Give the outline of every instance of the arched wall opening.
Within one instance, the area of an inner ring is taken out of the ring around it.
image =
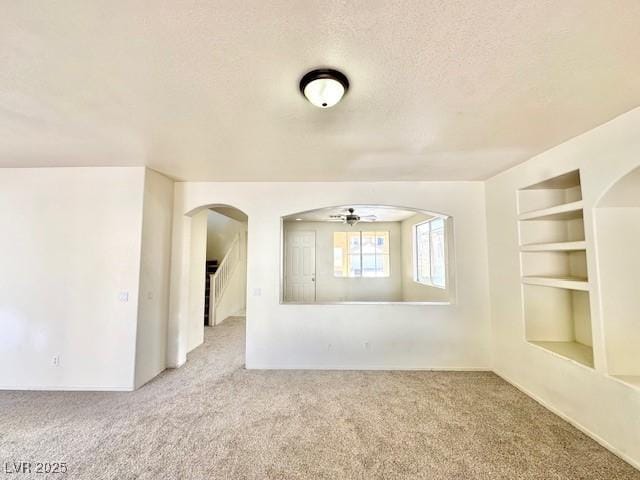
[[[638,272],[640,272],[640,232],[640,166],[615,182],[604,194],[597,203],[594,213],[595,227],[596,251],[598,265],[602,322],[604,332],[607,368],[609,374],[640,388],[640,356],[637,349],[640,344],[640,294],[638,288]]]
[[[451,304],[455,297],[455,267],[453,241],[453,218],[449,215],[409,207],[366,204],[348,204],[321,208],[293,213],[281,217],[281,232],[280,301],[284,304],[400,303],[417,304]]]
[[[172,291],[171,314],[181,320],[169,334],[169,341],[168,362],[171,366],[179,366],[186,361],[186,354],[203,343],[205,339],[205,329],[223,323],[227,318],[246,315],[248,218],[246,213],[233,205],[216,203],[199,206],[179,215],[179,221],[174,222],[174,234],[178,237],[173,250],[174,260],[172,268]]]

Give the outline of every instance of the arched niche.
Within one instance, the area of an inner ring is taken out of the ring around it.
[[[281,218],[282,228],[281,277],[280,299],[282,303],[306,304],[392,303],[443,305],[453,303],[455,296],[455,271],[453,241],[453,220],[450,215],[402,206],[359,204],[345,204],[292,213]]]
[[[617,181],[605,192],[596,205],[595,214],[595,228],[600,290],[601,311],[605,342],[608,373],[628,383],[640,388],[640,284],[638,280],[640,269],[640,166]]]

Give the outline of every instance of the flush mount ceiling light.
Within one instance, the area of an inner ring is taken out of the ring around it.
[[[328,108],[336,105],[347,91],[349,87],[349,82],[346,76],[342,73],[336,70],[330,69],[316,69],[305,74],[300,81],[300,90],[310,103],[320,108]]]

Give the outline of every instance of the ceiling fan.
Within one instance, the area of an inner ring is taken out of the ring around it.
[[[347,210],[348,213],[337,215],[330,215],[330,218],[334,221],[340,221],[349,225],[352,226],[356,224],[361,221],[369,222],[373,222],[377,220],[376,215],[372,215],[360,216],[355,214],[355,211],[352,207]]]

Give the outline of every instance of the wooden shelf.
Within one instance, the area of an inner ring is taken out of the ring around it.
[[[531,252],[554,251],[577,251],[586,250],[586,241],[571,241],[569,242],[563,242],[543,243],[523,245],[521,247],[521,252]]]
[[[587,279],[579,277],[563,276],[523,276],[521,281],[525,284],[560,288],[573,290],[588,291],[589,287]]]
[[[594,368],[593,351],[592,347],[576,342],[563,341],[559,342],[555,341],[528,341],[532,344],[550,351],[556,354],[592,368]]]
[[[519,220],[523,221],[532,220],[568,220],[582,218],[583,212],[583,201],[581,200],[575,202],[567,203],[543,209],[520,214]]]

